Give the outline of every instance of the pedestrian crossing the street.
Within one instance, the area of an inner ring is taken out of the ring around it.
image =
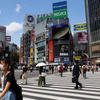
[[[71,82],[72,73],[68,72],[65,72],[63,75],[63,77],[60,77],[57,73],[55,74],[51,74],[46,76],[46,86],[44,87],[39,87],[38,84],[38,77],[28,78],[28,84],[26,85],[20,85],[20,80],[18,80],[18,84],[22,87],[23,92],[22,93],[24,98],[22,99],[25,100],[100,100],[100,72],[97,72],[93,74],[90,72],[87,73],[87,79],[84,79],[81,75],[79,81],[81,82],[83,86],[82,90],[78,89],[79,90],[75,89],[74,88],[75,84]]]

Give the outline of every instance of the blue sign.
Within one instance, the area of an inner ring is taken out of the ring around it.
[[[52,29],[64,27],[69,27],[69,25],[67,24],[61,24],[63,25],[58,25],[52,26]]]
[[[60,10],[67,9],[67,1],[63,1],[61,2],[53,3],[53,11]]]
[[[56,63],[61,61],[60,58],[55,58],[54,61]]]
[[[33,16],[29,15],[28,17],[27,15],[27,21],[29,22],[33,22],[34,20]]]
[[[74,25],[74,31],[85,30],[87,29],[87,27],[86,23],[82,24],[78,24]]]

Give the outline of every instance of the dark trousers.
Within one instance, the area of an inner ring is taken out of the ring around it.
[[[42,83],[43,82],[45,87],[46,83],[45,78],[44,76],[39,76],[38,85],[39,86],[43,86]]]
[[[76,87],[74,88],[78,88],[78,84],[81,88],[82,86],[82,85],[79,81],[76,83]],[[78,76],[77,78],[79,78]]]
[[[61,78],[63,75],[63,71],[61,71]]]

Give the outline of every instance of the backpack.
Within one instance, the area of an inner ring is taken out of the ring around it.
[[[61,71],[63,71],[63,66],[61,66]]]
[[[23,100],[22,91],[21,85],[20,87],[18,84],[16,84],[15,89],[16,100]]]

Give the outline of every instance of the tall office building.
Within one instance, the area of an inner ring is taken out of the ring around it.
[[[85,4],[86,14],[87,25],[88,31],[89,47],[90,48],[89,51],[89,55],[93,63],[93,64],[97,64],[97,59],[100,58],[100,0],[85,0]]]

